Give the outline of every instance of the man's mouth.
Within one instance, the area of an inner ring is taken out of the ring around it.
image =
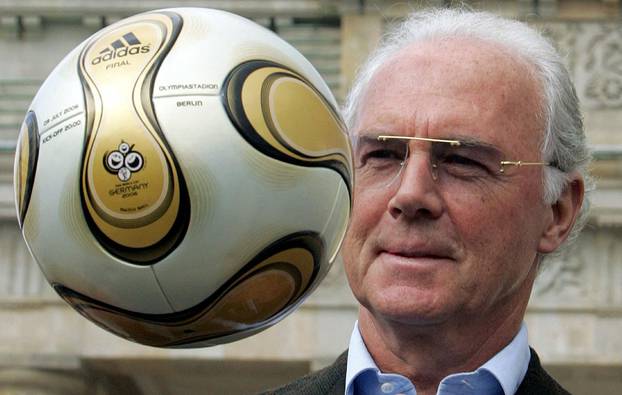
[[[435,247],[426,246],[422,247],[418,246],[414,246],[410,248],[402,246],[395,248],[388,247],[380,249],[379,254],[385,254],[399,258],[412,259],[418,259],[455,260],[452,254],[452,248],[441,246],[433,246]]]
[[[408,258],[426,258],[445,259],[449,259],[449,257],[442,255],[440,255],[435,253],[431,253],[423,251],[409,252],[397,252],[383,251],[389,254]]]
[[[401,246],[380,248],[378,252],[378,256],[387,258],[399,264],[428,263],[438,262],[442,260],[446,261],[450,260],[455,261],[455,255],[451,247],[443,246],[440,245],[436,246],[424,245],[426,246],[412,246],[408,247],[403,245]]]

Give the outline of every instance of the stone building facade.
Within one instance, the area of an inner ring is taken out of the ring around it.
[[[424,5],[451,6],[451,1],[408,2],[383,0],[191,1],[0,0],[0,196],[0,394],[245,394],[275,385],[327,364],[345,348],[357,313],[340,262],[336,262],[322,285],[295,313],[267,331],[233,344],[193,350],[164,350],[140,346],[110,335],[79,316],[55,295],[27,251],[17,227],[12,190],[13,153],[20,123],[29,103],[43,79],[66,53],[102,26],[141,11],[182,5],[220,8],[246,16],[276,31],[312,61],[340,99],[344,96],[356,68],[387,27],[410,11]],[[469,5],[527,21],[549,34],[565,54],[583,106],[587,136],[596,158],[593,168],[598,188],[591,192],[593,208],[588,227],[570,252],[550,263],[539,277],[527,314],[531,342],[551,372],[575,394],[622,393],[622,226],[622,31],[619,0],[568,1],[564,0],[508,0],[504,1],[469,1]]]

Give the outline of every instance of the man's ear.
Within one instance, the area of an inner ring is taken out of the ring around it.
[[[556,250],[567,238],[579,214],[583,202],[585,189],[584,180],[578,172],[571,173],[570,181],[566,185],[560,197],[550,208],[552,212],[551,219],[547,225],[541,237],[538,247],[538,253],[550,253]]]

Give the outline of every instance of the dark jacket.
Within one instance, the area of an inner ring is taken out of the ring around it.
[[[261,394],[286,395],[343,395],[345,390],[345,381],[347,361],[347,351],[339,356],[333,364],[323,369],[298,379],[282,387],[264,392]],[[535,351],[531,348],[531,357],[525,377],[517,390],[516,395],[569,395],[571,394],[561,387],[542,367]]]

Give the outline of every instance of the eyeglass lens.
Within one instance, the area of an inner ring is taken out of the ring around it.
[[[499,176],[500,172],[500,163],[503,157],[500,151],[495,147],[467,140],[455,145],[446,142],[417,142],[423,152],[426,145],[430,162],[430,170],[434,179],[438,181],[469,182]],[[411,141],[403,139],[379,139],[375,136],[363,136],[356,137],[354,145],[354,160],[358,181],[368,187],[382,188],[392,184],[399,176],[411,154],[410,145]]]

